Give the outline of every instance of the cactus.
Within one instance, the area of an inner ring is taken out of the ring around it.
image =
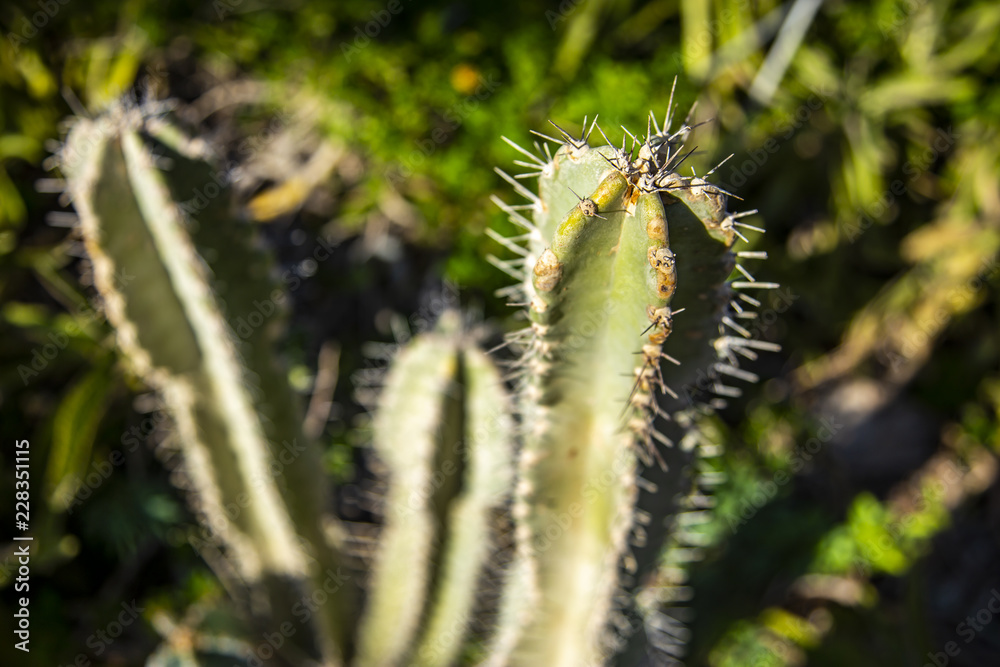
[[[518,522],[516,575],[527,600],[508,600],[507,628],[501,627],[494,665],[604,665],[629,636],[637,583],[653,568],[669,532],[675,545],[686,547],[684,524],[698,519],[699,493],[687,498],[701,443],[690,425],[698,407],[692,387],[707,379],[706,393],[737,395],[737,389],[722,384],[724,374],[753,381],[753,375],[739,369],[735,354],[753,357],[753,348],[767,348],[730,317],[731,311],[749,315],[731,296],[732,288],[774,287],[752,280],[725,283],[735,266],[733,248],[740,216],[727,212],[724,192],[699,177],[681,177],[674,171],[685,158],[681,146],[691,128],[686,124],[671,134],[669,113],[662,130],[651,116],[646,138],[633,150],[588,144],[597,120],[578,138],[560,129],[555,155],[530,152],[511,143],[531,161],[520,163],[540,180],[537,196],[504,172],[500,173],[528,203],[519,207],[496,201],[525,232],[521,260],[495,263],[523,280],[516,291],[527,305],[531,325],[520,337],[527,342],[518,402],[524,435],[514,516]],[[667,654],[680,652],[669,636],[657,640]],[[674,626],[662,615],[651,627]],[[747,305],[758,303],[751,297],[740,296]],[[532,222],[519,211],[532,210]]]
[[[358,667],[406,664],[433,667],[452,665],[470,628],[478,582],[493,551],[494,512],[505,504],[513,477],[513,431],[508,397],[494,364],[461,333],[456,311],[444,312],[435,332],[422,335],[400,354],[389,373],[374,427],[374,450],[388,469],[389,490],[385,499],[385,525],[372,575],[371,591],[359,638]]]
[[[671,131],[672,101],[662,129],[652,116],[644,139],[591,147],[596,120],[578,138],[561,129],[534,153],[507,141],[527,158],[528,173],[515,177],[499,172],[528,203],[496,202],[525,233],[512,239],[489,233],[519,258],[490,260],[519,281],[503,292],[526,307],[529,326],[509,338],[522,355],[513,362],[516,395],[510,399],[499,371],[456,312],[445,312],[434,331],[420,334],[394,359],[373,422],[373,464],[384,480],[381,529],[361,600],[350,583],[336,586],[314,620],[312,634],[284,653],[289,661],[370,667],[637,665],[655,654],[660,663],[679,661],[686,633],[673,606],[687,597],[682,564],[697,555],[697,540],[690,527],[704,520],[710,500],[703,492],[717,477],[702,463],[714,450],[695,426],[699,415],[740,392],[722,379],[755,380],[737,361],[775,346],[754,339],[738,321],[760,303],[741,291],[774,287],[755,280],[736,258],[760,259],[764,253],[732,251],[746,224],[726,208],[727,193],[702,178],[677,174],[690,124]],[[219,577],[237,575],[260,622],[282,623],[295,600],[320,588],[346,559],[324,512],[326,488],[315,447],[302,436],[300,411],[272,357],[281,317],[239,332],[227,324],[257,308],[263,294],[280,304],[263,255],[231,214],[226,196],[205,197],[197,188],[211,181],[211,159],[201,142],[186,139],[156,115],[125,105],[95,121],[78,121],[61,156],[101,292],[122,349],[135,372],[159,391],[176,424],[194,500],[228,557]],[[303,443],[302,453],[277,468],[283,443]],[[538,177],[538,194],[523,186],[523,177]],[[123,285],[113,279],[120,271],[136,276]],[[245,497],[253,498],[235,513],[226,511]]]
[[[300,630],[301,601],[324,587],[333,599],[315,612],[313,633],[303,627],[285,649],[292,661],[314,658],[339,663],[347,640],[350,584],[343,585],[339,556],[324,535],[326,493],[316,447],[302,437],[300,414],[287,383],[274,362],[272,343],[281,319],[276,316],[240,336],[230,324],[255,311],[262,298],[277,310],[266,258],[253,248],[249,231],[230,215],[225,179],[217,179],[204,142],[186,139],[163,119],[124,103],[96,120],[78,119],[59,156],[93,267],[94,278],[120,346],[134,373],[158,391],[176,425],[176,443],[183,452],[185,484],[211,540],[201,546],[209,551],[223,549],[224,559],[212,558],[223,581],[233,582],[233,595],[245,598],[250,611],[266,629],[286,623]]]

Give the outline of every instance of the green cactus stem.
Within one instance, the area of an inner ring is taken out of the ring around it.
[[[267,258],[253,248],[252,233],[232,215],[226,181],[219,179],[203,142],[186,139],[165,121],[133,105],[121,105],[94,120],[78,119],[60,156],[93,268],[95,281],[125,357],[134,372],[159,392],[173,419],[191,499],[210,535],[211,547],[223,549],[222,580],[238,579],[253,616],[269,631],[285,622],[298,631],[283,649],[290,660],[320,659],[340,665],[348,649],[350,583],[324,533],[326,492],[316,447],[301,436],[301,413],[274,357],[272,344],[280,328],[282,295],[271,279]],[[254,304],[266,303],[272,312],[260,313],[260,325],[244,335],[236,332],[232,323],[256,310]],[[326,605],[310,604],[322,590]],[[115,281],[115,275],[130,275],[129,281]]]
[[[519,162],[540,180],[537,196],[509,175],[500,172],[529,203],[519,207],[496,201],[526,233],[503,244],[516,247],[520,260],[493,262],[522,281],[516,289],[527,306],[531,327],[513,338],[526,347],[518,403],[524,435],[514,512],[518,553],[509,584],[518,593],[507,597],[489,665],[605,665],[634,632],[636,581],[653,566],[667,538],[684,543],[676,518],[690,503],[699,451],[697,435],[690,427],[695,408],[687,388],[701,373],[709,378],[708,392],[733,393],[719,379],[723,373],[750,380],[733,356],[759,346],[731,317],[731,290],[740,283],[725,283],[735,265],[732,249],[739,216],[727,213],[724,192],[700,178],[679,176],[675,170],[685,157],[680,148],[691,127],[669,133],[670,119],[631,149],[589,145],[596,121],[578,139],[557,127],[562,139],[542,138],[560,145],[554,153],[536,154],[514,145],[531,162]],[[724,328],[733,327],[741,336],[726,337]],[[533,221],[520,213],[530,209]]]
[[[416,337],[395,360],[388,374],[374,425],[374,449],[386,469],[388,491],[384,500],[384,523],[359,636],[356,664],[360,667],[402,665],[441,667],[453,664],[471,628],[479,583],[494,549],[494,513],[508,501],[513,477],[512,411],[500,375],[490,360],[462,333],[457,312],[444,312],[436,330]]]

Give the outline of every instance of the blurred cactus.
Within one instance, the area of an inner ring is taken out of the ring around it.
[[[458,313],[446,310],[434,332],[421,335],[399,354],[388,375],[374,426],[374,450],[387,469],[388,491],[384,500],[385,523],[372,576],[369,600],[360,629],[357,665],[454,665],[477,605],[478,583],[496,549],[496,513],[507,503],[513,479],[513,428],[509,398],[494,364],[461,333]]]
[[[163,120],[131,105],[122,105],[94,120],[78,120],[59,155],[93,266],[94,278],[121,348],[133,371],[158,391],[175,424],[174,444],[183,452],[183,482],[210,538],[200,549],[238,599],[246,600],[249,611],[268,629],[286,622],[301,626],[301,600],[324,588],[334,600],[313,618],[315,633],[297,631],[291,653],[338,661],[345,639],[348,586],[343,584],[338,557],[324,535],[326,492],[316,447],[302,438],[299,409],[269,347],[279,318],[262,317],[258,326],[238,334],[228,323],[259,309],[262,297],[274,315],[279,309],[266,258],[254,248],[252,234],[231,215],[225,179],[218,179],[204,142],[187,139]],[[212,554],[221,547],[224,559]]]
[[[596,121],[578,138],[562,130],[555,149],[522,150],[529,173],[507,179],[528,205],[499,204],[526,233],[511,239],[492,234],[519,259],[492,261],[520,281],[506,292],[526,306],[530,326],[508,340],[522,355],[515,362],[516,400],[509,400],[502,376],[454,311],[445,312],[434,331],[418,335],[396,358],[386,379],[374,425],[373,450],[386,488],[381,504],[383,522],[360,607],[337,567],[344,562],[329,528],[318,450],[302,436],[300,411],[272,356],[283,298],[270,279],[269,263],[231,212],[225,185],[202,142],[185,138],[161,118],[125,105],[94,121],[78,120],[60,155],[101,291],[124,354],[137,374],[158,390],[175,423],[192,498],[228,558],[216,568],[224,581],[236,573],[251,610],[264,625],[292,621],[296,600],[324,586],[333,602],[320,605],[313,636],[283,652],[292,664],[310,657],[326,664],[443,666],[457,664],[573,666],[641,663],[649,654],[673,662],[682,656],[685,631],[670,607],[687,596],[680,564],[696,555],[697,542],[689,532],[709,502],[700,487],[715,481],[700,461],[713,452],[696,429],[696,416],[740,392],[721,383],[724,376],[754,380],[737,362],[770,345],[753,340],[735,318],[751,318],[755,299],[734,290],[766,288],[735,262],[734,244],[744,223],[726,209],[726,193],[699,177],[678,175],[689,125],[671,132],[673,105],[662,128],[651,116],[649,131],[631,149],[589,145]],[[261,311],[260,295],[268,295],[268,309],[257,325],[240,314]],[[538,195],[521,185],[520,176],[539,177]],[[727,281],[737,267],[745,280]]]

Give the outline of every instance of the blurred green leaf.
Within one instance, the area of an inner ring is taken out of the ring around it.
[[[109,366],[101,364],[89,372],[67,391],[53,417],[52,444],[47,461],[46,474],[47,500],[51,508],[57,512],[64,511],[70,504],[75,494],[85,482],[90,466],[93,448],[99,425],[107,409],[114,383]]]

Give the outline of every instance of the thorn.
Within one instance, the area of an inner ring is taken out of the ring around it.
[[[716,344],[722,344],[736,350],[743,347],[756,349],[764,351],[777,352],[781,350],[781,346],[772,342],[729,336],[724,336],[717,340]]]
[[[75,116],[91,119],[91,116],[74,92],[69,86],[63,86],[61,90],[61,94]]]
[[[518,271],[510,266],[508,263],[490,254],[486,256],[486,260],[512,277],[519,281],[525,281],[528,277],[522,272]]]
[[[584,141],[589,144],[589,139],[597,123],[598,115],[595,115],[593,120],[589,129],[584,136]],[[584,121],[584,126],[586,126],[586,117]]]
[[[741,227],[745,229],[749,229],[761,233],[765,233],[765,229],[755,226],[744,223],[738,222],[734,222],[734,225]]]
[[[692,104],[686,117],[684,123],[685,125],[689,125],[689,121],[697,108],[698,104],[698,100],[695,100]]]
[[[664,133],[669,132],[673,119],[673,111],[674,95],[678,76],[675,76],[672,84],[671,91],[668,103],[667,112],[664,123],[663,129]]]
[[[550,151],[548,143],[543,144],[545,154],[549,163],[553,162],[553,157]],[[537,147],[539,143],[535,142],[535,146]]]
[[[759,381],[759,377],[755,374],[732,365],[720,364],[716,364],[713,368],[720,373],[734,377],[751,383],[755,383]]]
[[[531,133],[536,135],[540,137],[549,142],[559,144],[563,144],[564,142],[550,136],[534,130],[530,130]]]
[[[654,494],[658,492],[658,486],[654,483],[647,480],[640,476],[637,476],[636,481],[636,485],[642,490],[648,493]]]
[[[596,217],[606,220],[608,219],[604,216],[599,214],[596,203],[591,198],[583,198],[570,187],[567,184],[567,188],[578,198],[581,211],[586,217]]]
[[[495,166],[494,171],[510,184],[514,187],[515,192],[516,192],[530,201],[536,206],[540,206],[540,200],[537,196],[500,168],[496,167]]]
[[[537,234],[537,227],[530,221],[519,213],[517,208],[508,204],[495,195],[491,195],[491,201],[507,214],[511,222],[525,229],[533,234]]]
[[[572,145],[574,149],[580,149],[587,146],[586,135],[586,125],[584,125],[584,130],[581,134],[581,138],[577,139],[571,135],[553,121],[549,119],[549,123],[555,127],[563,136],[565,139],[565,143]]]
[[[597,128],[600,133],[604,139],[607,145],[612,145],[612,144],[604,132],[602,128],[598,125]]]
[[[60,211],[51,211],[45,215],[45,221],[49,226],[61,228],[71,228],[76,226],[79,222],[79,218],[75,213]]]
[[[680,167],[682,163],[696,151],[698,147],[696,146],[692,150],[687,153],[682,157],[675,164],[671,165],[670,170],[675,171]],[[694,174],[694,169],[692,166],[692,170]]]
[[[35,190],[39,193],[63,193],[66,189],[66,180],[57,178],[40,178],[35,181]]]
[[[709,176],[722,166],[736,154],[732,152],[729,156],[725,158],[713,168],[706,173],[703,178],[707,178]]]
[[[739,325],[728,316],[723,316],[722,323],[727,326],[736,331],[746,338],[751,338],[752,334],[746,329]]]
[[[623,125],[621,125],[621,127],[626,134],[633,139],[633,146],[634,148],[634,144],[638,141],[634,135]],[[623,143],[625,138],[623,136]],[[624,148],[624,142],[623,144],[623,150]]]
[[[751,282],[756,282],[755,278],[740,264],[736,264],[735,267],[737,271],[738,271]]]
[[[505,136],[501,136],[502,141],[503,140],[516,150],[526,156],[534,163],[543,168],[548,165],[534,154],[514,142]]]
[[[656,439],[663,444],[668,447],[673,447],[675,443],[670,439],[661,433],[660,433],[654,429],[651,430],[651,435]],[[666,470],[666,468],[663,469]]]
[[[491,228],[487,228],[485,232],[487,236],[496,241],[513,252],[523,257],[527,257],[530,254],[529,251],[513,242],[509,239],[501,235]]]

